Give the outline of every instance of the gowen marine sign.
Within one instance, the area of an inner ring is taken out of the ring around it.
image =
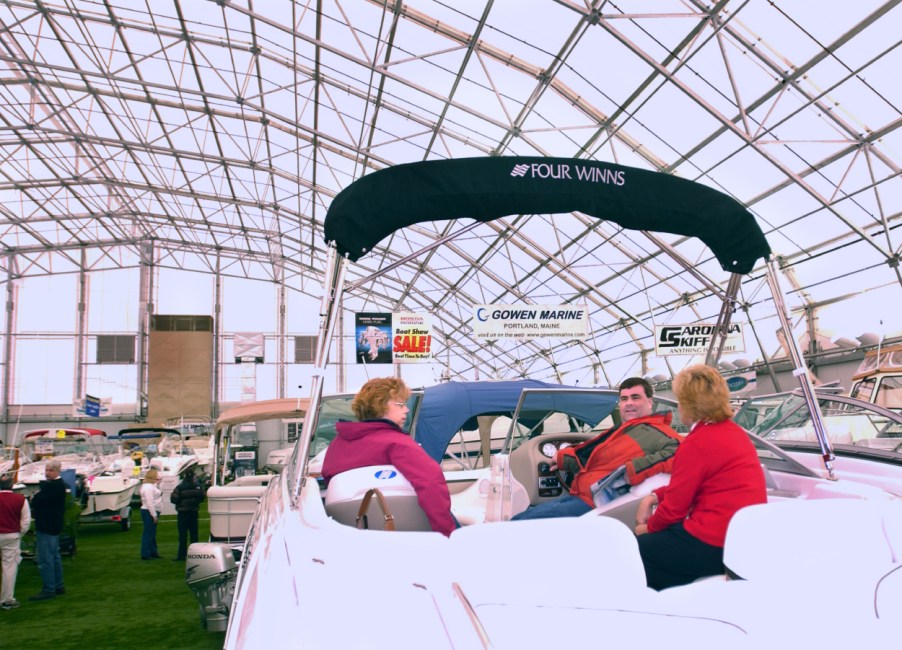
[[[696,323],[687,325],[655,325],[655,344],[657,356],[691,355],[704,354],[709,350],[717,324]],[[740,323],[733,323],[729,325],[728,332],[723,349],[724,353],[745,352],[743,331]]]
[[[507,338],[523,338],[527,339],[553,337],[582,339],[588,337],[588,311],[585,305],[536,305],[528,304],[510,305],[474,305],[473,327],[476,338],[492,340]]]

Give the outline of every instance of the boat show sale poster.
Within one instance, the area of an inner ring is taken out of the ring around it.
[[[431,362],[433,357],[431,349],[432,337],[431,314],[421,314],[409,312],[400,312],[392,314],[392,350],[395,363],[418,363]]]
[[[392,349],[391,345],[392,329],[392,313],[356,313],[355,318],[356,357],[358,364],[392,364]]]
[[[519,338],[526,339],[555,337],[559,338],[586,339],[589,333],[588,312],[586,305],[543,305],[525,304],[513,305],[495,304],[493,305],[475,305],[473,313],[473,330],[477,339],[494,340],[509,338]]]

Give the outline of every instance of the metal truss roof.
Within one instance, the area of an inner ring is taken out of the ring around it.
[[[30,2],[6,0],[0,4],[0,230],[6,278],[133,265],[150,254],[155,264],[278,281],[317,296],[323,269],[322,219],[333,196],[351,181],[377,168],[416,160],[485,155],[540,155],[595,159],[672,173],[716,187],[745,203],[758,217],[792,284],[792,304],[809,318],[866,290],[899,292],[902,131],[898,0],[879,2],[728,0],[627,0],[337,1],[183,0]],[[720,307],[708,289],[726,278],[703,245],[670,237],[653,239],[575,214],[518,216],[468,229],[439,249],[407,257],[463,226],[446,222],[410,227],[388,238],[349,272],[356,285],[345,309],[432,311],[439,355],[451,374],[552,377],[568,382],[609,383],[646,368],[641,357],[654,348],[650,325],[714,319]],[[593,334],[587,341],[479,342],[470,339],[472,304],[522,302],[588,304]],[[773,339],[775,327],[755,273],[743,284],[741,320],[756,323],[755,338]],[[695,267],[690,274],[660,252],[671,245]],[[374,273],[400,261],[396,268],[369,280]]]

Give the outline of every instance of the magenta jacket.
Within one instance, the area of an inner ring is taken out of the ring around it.
[[[417,494],[419,504],[425,513],[433,531],[439,532],[447,536],[457,527],[451,513],[451,498],[441,467],[407,434],[393,423],[387,420],[380,419],[357,422],[337,422],[336,427],[338,435],[330,444],[322,466],[322,476],[327,481],[337,474],[353,469],[372,465],[391,464],[411,483]]]

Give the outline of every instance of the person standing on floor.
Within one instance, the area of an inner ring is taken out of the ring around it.
[[[50,599],[65,593],[61,557],[59,547],[60,536],[63,529],[66,504],[66,486],[61,477],[61,463],[52,459],[47,462],[45,469],[45,480],[40,482],[40,490],[31,498],[31,510],[35,521],[36,537],[36,553],[38,566],[42,581],[42,591],[29,597],[29,601],[40,601]]]
[[[156,530],[159,517],[162,511],[162,493],[158,485],[161,480],[157,470],[152,468],[147,471],[142,485],[140,489],[141,505],[141,513],[143,524],[143,530],[141,546],[141,560],[148,560],[160,558],[156,540]]]
[[[189,535],[191,543],[196,543],[198,539],[198,516],[200,504],[204,499],[204,490],[194,474],[194,469],[189,469],[185,474],[183,479],[172,492],[170,500],[175,506],[177,513],[177,523],[179,540],[177,556],[173,561],[184,561],[186,558]]]
[[[0,583],[0,609],[8,610],[19,607],[19,603],[14,596],[18,567],[21,560],[21,536],[27,532],[31,521],[31,513],[29,503],[22,494],[12,492],[13,482],[12,476],[4,475],[0,478],[0,555],[2,555],[2,583]]]

